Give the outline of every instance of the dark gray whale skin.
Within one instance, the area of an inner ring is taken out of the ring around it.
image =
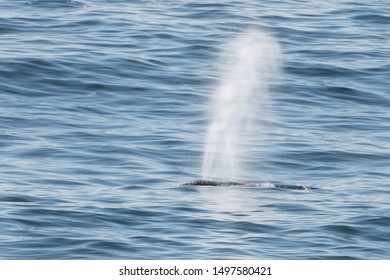
[[[237,186],[241,185],[242,186],[246,184],[235,182],[222,182],[209,180],[199,179],[197,180],[191,181],[187,183],[182,184],[182,185],[197,186],[201,185],[204,186]]]
[[[247,184],[236,182],[213,181],[211,180],[200,179],[192,181],[182,184],[184,186],[227,186],[225,187],[234,186],[245,186],[250,187],[257,186],[254,184]],[[302,190],[311,190],[312,188],[302,185],[293,185],[277,184],[273,184],[276,188],[281,189]]]

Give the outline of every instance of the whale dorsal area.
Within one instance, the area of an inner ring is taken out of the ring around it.
[[[187,183],[182,184],[185,185],[200,186],[235,186],[244,185],[243,183],[233,182],[223,182],[208,180],[203,179],[199,179],[197,180],[191,181]]]
[[[269,188],[270,186],[277,189],[281,189],[300,190],[310,190],[314,189],[314,188],[303,185],[299,185],[277,184],[268,183],[262,184],[247,184],[238,182],[228,181],[217,181],[202,179],[198,179],[182,184],[184,186],[223,186],[227,187],[232,186],[255,187],[264,187]]]

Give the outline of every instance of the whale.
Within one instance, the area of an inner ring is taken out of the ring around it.
[[[193,181],[191,181],[183,184],[181,185],[196,186],[241,186],[245,185],[245,184],[237,182],[233,182],[227,181],[228,182],[219,181],[215,181],[203,179],[198,179]]]
[[[310,190],[314,189],[305,185],[297,185],[279,184],[269,183],[263,184],[245,183],[230,181],[217,181],[202,179],[197,179],[186,183],[183,183],[182,186],[211,186],[232,187],[238,186],[245,187],[256,187],[263,185],[267,186],[271,186],[278,189],[302,190]]]

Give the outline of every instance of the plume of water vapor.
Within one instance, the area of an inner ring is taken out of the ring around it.
[[[226,51],[222,54],[221,61],[222,68],[220,82],[212,96],[210,105],[212,113],[206,136],[205,146],[202,169],[202,178],[216,180],[238,180],[241,176],[248,153],[248,136],[254,128],[256,117],[261,116],[262,108],[269,100],[269,87],[270,79],[278,73],[280,66],[281,50],[277,42],[272,36],[261,30],[252,30],[238,36],[225,46]]]

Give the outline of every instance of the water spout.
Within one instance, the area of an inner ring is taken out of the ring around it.
[[[255,152],[248,149],[248,139],[255,128],[256,120],[262,113],[262,107],[268,103],[270,80],[279,72],[281,56],[281,50],[276,40],[269,34],[261,30],[251,30],[233,39],[231,43],[227,44],[221,58],[221,77],[220,82],[211,98],[210,103],[212,110],[211,120],[208,127],[205,146],[202,169],[202,175],[204,179],[217,180],[238,180],[242,177],[242,173],[249,152]]]

